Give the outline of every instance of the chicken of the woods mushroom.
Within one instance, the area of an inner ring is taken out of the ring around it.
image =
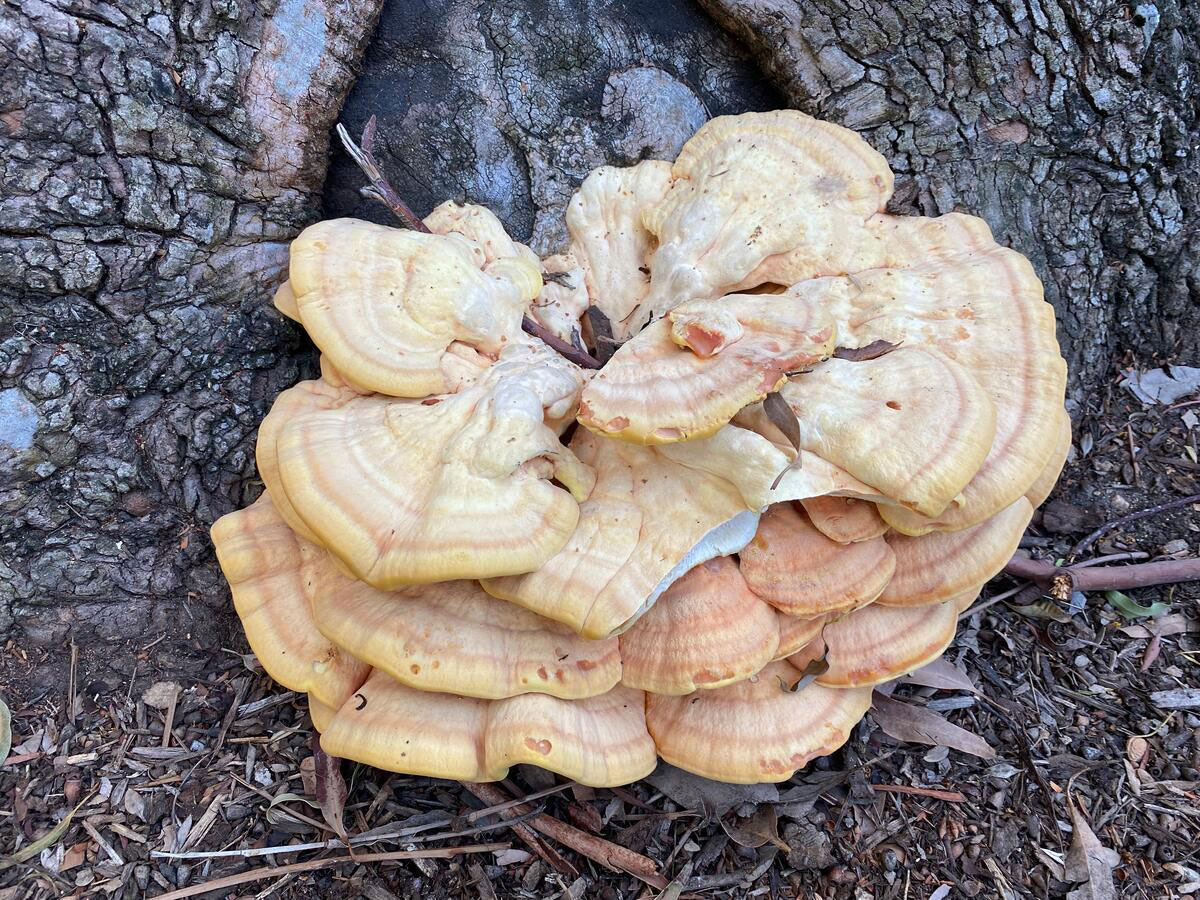
[[[599,168],[585,178],[565,212],[570,245],[542,261],[483,207],[446,203],[430,213],[423,232],[344,219],[313,224],[292,243],[289,276],[270,302],[306,330],[321,352],[321,376],[282,393],[261,426],[256,458],[266,493],[213,525],[212,537],[252,650],[277,682],[306,695],[326,752],[401,772],[479,781],[503,778],[513,764],[534,764],[590,786],[620,785],[649,774],[659,757],[696,774],[729,782],[778,781],[841,745],[870,705],[872,688],[936,660],[953,638],[958,617],[1004,564],[1057,477],[1071,440],[1053,312],[1027,259],[995,243],[984,221],[957,213],[930,219],[886,214],[893,178],[883,158],[852,132],[790,110],[716,118],[700,128],[674,161]],[[578,366],[589,352],[604,363],[598,372]]]

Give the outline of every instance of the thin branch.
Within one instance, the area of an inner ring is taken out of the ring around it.
[[[1034,560],[1018,552],[1003,569],[1007,574],[1034,581],[1044,586],[1066,579],[1067,591],[1116,590],[1187,581],[1200,580],[1200,557],[1132,564],[1128,566],[1060,567],[1048,560]]]
[[[653,860],[599,837],[585,833],[550,816],[543,814],[530,819],[529,826],[611,870],[630,874],[642,881],[660,890],[666,887],[668,881],[659,873]],[[500,789],[490,784],[464,782],[462,786],[486,803],[499,803],[508,799]],[[514,808],[514,812],[523,812],[527,809],[519,806]]]
[[[1163,503],[1116,519],[1103,525],[1081,540],[1071,548],[1067,556],[1068,561],[1073,560],[1100,537],[1108,531],[1156,514],[1200,502],[1200,494],[1195,494],[1190,496]]]
[[[538,338],[562,356],[580,367],[590,369],[601,369],[601,363],[584,350],[575,347],[553,334],[528,316],[524,316],[522,320],[522,328],[526,333]]]
[[[366,177],[373,191],[384,204],[402,221],[411,229],[427,233],[431,231],[403,200],[387,180],[372,152],[376,127],[376,117],[372,115],[364,128],[361,146],[355,143],[344,126],[340,122],[336,127],[337,133],[345,149]]]
[[[279,866],[267,866],[220,878],[160,895],[158,900],[180,900],[254,881],[325,868],[349,862],[359,864],[373,862],[382,862],[424,858],[449,858],[464,854],[491,852],[507,849],[512,845],[505,843],[493,843],[479,845],[364,854],[323,858]]]

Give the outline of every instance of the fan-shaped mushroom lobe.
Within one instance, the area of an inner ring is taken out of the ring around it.
[[[338,707],[366,678],[370,668],[326,638],[316,629],[303,585],[302,568],[307,554],[324,552],[296,537],[281,518],[266,493],[250,506],[219,518],[212,528],[211,535],[220,566],[230,586],[234,604],[252,650],[270,676],[288,689],[308,692],[328,707]]]
[[[811,684],[796,692],[788,689],[798,680],[795,670],[783,662],[774,662],[749,679],[714,690],[683,696],[647,695],[646,723],[663,760],[698,775],[730,783],[783,782],[815,757],[832,753],[847,740],[853,727],[866,712],[870,704],[871,689],[839,690]]]
[[[317,627],[333,642],[404,684],[425,691],[437,691],[484,698],[501,698],[534,691],[570,699],[599,695],[612,689],[621,678],[621,659],[616,639],[586,642],[568,628],[486,594],[476,582],[461,580],[403,587],[395,591],[382,591],[341,574],[326,553],[305,566],[305,581]]]
[[[1032,516],[1032,507],[1024,497],[1019,497],[1010,506],[980,524],[956,532],[935,532],[916,537],[892,533],[886,539],[896,558],[896,571],[876,602],[889,606],[923,606],[948,600],[978,584],[982,584],[998,573],[1011,558]]]
[[[672,583],[690,569],[708,559],[737,552],[752,538],[759,517],[747,508],[739,492],[724,479],[674,463],[653,449],[608,439],[579,428],[571,442],[572,449],[596,472],[596,487],[580,508],[579,523],[563,548],[537,570],[519,577],[485,579],[482,583],[487,592],[572,627],[586,638],[604,638],[624,631],[645,612]]]
[[[895,569],[895,555],[882,538],[851,544],[840,544],[822,535],[790,502],[771,506],[763,515],[755,538],[740,552],[740,570],[751,590],[781,612],[798,617],[810,617],[851,610],[871,602],[884,590]]]
[[[584,387],[579,422],[599,433],[639,443],[662,444],[708,437],[728,422],[740,409],[779,388],[789,373],[810,367],[834,351],[834,325],[817,304],[787,302],[786,298],[761,295],[732,295],[717,300],[684,302],[623,345],[599,374]]]
[[[418,402],[373,396],[354,399],[336,409],[312,412],[287,423],[279,437],[279,462],[284,490],[305,525],[360,579],[384,590],[407,584],[520,573],[534,569],[560,549],[574,530],[579,514],[576,498],[550,482],[552,477],[584,498],[591,489],[592,475],[543,422],[570,409],[578,388],[578,370],[556,357],[523,359],[493,365],[478,384],[459,393]]]
[[[950,601],[927,606],[895,608],[871,604],[825,624],[821,637],[788,658],[788,662],[802,671],[814,660],[824,658],[828,665],[827,671],[817,677],[817,683],[835,688],[867,687],[894,679],[915,670],[939,657],[954,637],[958,611]]]
[[[698,689],[713,689],[751,676],[777,655],[781,630],[776,612],[750,591],[731,557],[719,557],[695,567],[669,587],[656,602],[620,639],[624,684],[657,694],[686,694]]]
[[[654,237],[642,224],[642,211],[660,201],[670,186],[672,166],[667,162],[648,160],[627,168],[603,166],[589,174],[569,203],[566,212],[566,225],[571,238],[571,250],[584,269],[586,288],[592,303],[609,319],[615,340],[624,341],[644,324],[644,318],[638,315],[638,308],[650,286],[649,258],[654,246]]]
[[[290,281],[300,319],[313,340],[348,380],[366,389],[399,397],[421,397],[449,390],[442,362],[448,347],[457,340],[493,357],[521,334],[521,315],[542,286],[537,264],[519,256],[502,257],[484,267],[484,255],[477,245],[460,235],[436,235],[385,227],[351,219],[336,219],[311,225],[291,245]]]
[[[659,241],[650,262],[651,286],[635,318],[641,322],[661,316],[685,300],[717,297],[730,291],[765,259],[805,243],[828,241],[830,235],[861,225],[870,216],[882,210],[892,190],[893,177],[884,159],[853,132],[790,110],[718,117],[705,124],[685,145],[672,168],[673,181],[664,198],[643,213],[643,222]]]

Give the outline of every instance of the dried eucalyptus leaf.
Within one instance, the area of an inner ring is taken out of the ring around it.
[[[899,344],[880,339],[860,348],[848,348],[840,347],[836,348],[833,354],[834,358],[850,361],[864,361],[876,359],[894,350]]]
[[[0,697],[0,762],[4,761],[10,753],[12,742],[11,713],[3,697]]]
[[[780,430],[798,454],[801,449],[801,441],[800,426],[795,413],[778,392],[774,392],[767,395],[763,401],[763,409],[771,423]]]
[[[1071,622],[1071,616],[1060,608],[1055,601],[1044,598],[1028,604],[1015,605],[1006,603],[1008,607],[1019,614],[1029,618],[1053,621],[1065,624]]]

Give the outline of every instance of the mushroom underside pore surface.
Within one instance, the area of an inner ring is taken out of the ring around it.
[[[216,521],[211,535],[251,649],[278,684],[304,694],[325,752],[399,772],[476,781],[502,779],[514,764],[534,764],[586,785],[618,786],[648,775],[660,758],[701,776],[733,783],[779,781],[842,745],[869,707],[873,688],[936,660],[953,639],[958,617],[1007,561],[1060,472],[1072,441],[1053,315],[1029,262],[995,243],[985,222],[959,213],[929,219],[886,214],[893,178],[884,160],[852,132],[790,110],[714,118],[693,135],[675,161],[599,168],[586,177],[565,212],[570,245],[541,261],[482,206],[445,202],[415,232],[347,219],[316,223],[292,242],[289,277],[264,303],[301,325],[321,351],[321,375],[281,393],[260,428],[256,457],[265,492],[257,501]]]

